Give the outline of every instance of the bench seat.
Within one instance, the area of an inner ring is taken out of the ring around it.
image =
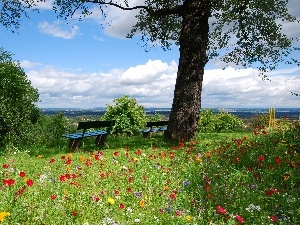
[[[101,135],[107,135],[107,132],[102,130],[96,130],[94,131],[88,131],[83,134],[84,133],[78,133],[68,134],[64,134],[63,137],[65,137],[69,139],[80,139],[88,137],[96,136]]]
[[[82,132],[61,135],[64,137],[68,139],[69,139],[69,150],[73,150],[75,151],[79,149],[82,138],[95,137],[95,143],[97,146],[101,146],[105,144],[105,142],[107,135],[109,135],[112,129],[115,124],[114,120],[110,121],[93,121],[79,122],[78,125],[77,130],[82,130]],[[103,128],[108,128],[105,130],[98,130],[98,128]]]
[[[142,132],[144,138],[150,138],[150,133],[155,133],[160,131],[165,132],[167,129],[168,121],[158,121],[156,122],[147,122],[146,127],[145,129],[140,130],[140,132]]]

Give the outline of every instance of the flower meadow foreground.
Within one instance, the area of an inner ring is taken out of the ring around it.
[[[0,178],[3,184],[0,190],[0,224],[76,224],[87,225],[112,224],[116,225],[129,224],[266,224],[300,224],[300,144],[299,126],[293,130],[282,130],[274,131],[258,130],[252,135],[238,139],[225,139],[221,142],[213,142],[200,149],[200,143],[181,143],[177,146],[166,149],[153,147],[148,149],[133,149],[127,148],[115,150],[98,150],[87,153],[81,152],[54,156],[50,158],[45,158],[41,155],[37,157],[31,157],[26,153],[11,154],[1,158]]]

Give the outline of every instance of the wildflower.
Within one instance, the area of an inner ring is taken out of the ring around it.
[[[272,215],[271,217],[270,215],[270,219],[274,222],[277,222],[277,217]]]
[[[172,199],[175,199],[176,196],[175,193],[172,193],[168,196]]]
[[[7,212],[3,211],[5,212],[0,212],[0,222],[3,222],[5,217],[8,216],[10,216],[10,214],[11,213]]]
[[[262,162],[263,160],[264,162],[265,158],[263,155],[260,155],[257,160],[258,161]]]
[[[119,206],[120,209],[124,209],[125,207],[126,206],[122,203],[120,203]]]
[[[203,160],[199,157],[196,157],[196,161],[199,163],[203,162],[201,161]]]
[[[25,175],[25,172],[22,171],[19,173],[20,177],[23,177],[21,178],[25,177],[26,173]]]
[[[178,210],[178,212],[177,210],[175,215],[177,216],[181,216],[183,213],[183,212]]]
[[[140,207],[145,207],[145,203],[142,199],[139,203]]]
[[[115,200],[113,198],[109,198],[108,197],[107,202],[111,205],[115,204]]]
[[[134,222],[136,223],[140,223],[140,219],[135,219]]]
[[[186,221],[190,222],[192,219],[193,218],[189,215],[188,215],[184,218],[186,218]]]
[[[235,217],[237,221],[238,220],[239,223],[245,223],[245,221],[240,215],[236,215]]]
[[[32,186],[34,182],[32,182],[34,181],[30,179],[26,181],[27,186]]]
[[[13,186],[15,182],[15,180],[11,179],[7,179],[9,180],[3,180],[3,184],[9,186]]]
[[[75,211],[73,211],[72,214],[74,217],[77,216],[78,213]]]
[[[290,178],[290,174],[286,173],[285,175],[284,173],[283,180],[287,181],[285,180],[288,180]]]
[[[37,158],[40,159],[42,158],[42,155],[38,155]]]
[[[207,158],[210,158],[211,157],[211,153],[209,152],[208,152],[205,154]]]
[[[52,195],[49,197],[53,200],[56,199],[56,195]]]
[[[222,214],[226,214],[226,209],[224,209],[220,206],[217,206],[217,212],[221,213]]]
[[[55,159],[53,157],[49,162],[50,164],[55,162]]]
[[[191,185],[190,184],[191,182],[190,181],[186,181],[182,184],[185,186]]]

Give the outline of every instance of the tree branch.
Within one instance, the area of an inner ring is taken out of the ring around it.
[[[144,9],[148,11],[154,11],[149,8],[150,7],[144,6],[140,6],[128,7],[124,7],[118,4],[111,2],[113,1],[107,2],[100,0],[86,0],[83,2],[87,2],[94,3],[104,5],[109,5],[119,8],[123,10],[131,10],[140,9]]]
[[[128,10],[143,9],[147,11],[150,14],[154,16],[163,16],[167,15],[176,14],[180,15],[182,12],[182,5],[179,5],[171,7],[159,9],[156,9],[156,10],[147,6],[141,6],[143,5],[131,7],[125,7],[118,4],[114,3],[111,1],[107,2],[100,0],[84,0],[84,2],[88,2],[93,3],[104,5],[110,5],[119,8],[123,10]]]

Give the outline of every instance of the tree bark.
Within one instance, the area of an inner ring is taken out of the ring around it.
[[[181,35],[179,40],[180,48],[180,54],[179,63],[172,107],[169,119],[168,131],[165,134],[167,139],[176,140],[184,138],[187,141],[193,140],[196,136],[197,132],[201,105],[201,94],[205,63],[207,63],[207,56],[206,52],[208,44],[208,37],[209,29],[208,20],[210,13],[210,4],[208,0],[186,0],[183,6]]]

